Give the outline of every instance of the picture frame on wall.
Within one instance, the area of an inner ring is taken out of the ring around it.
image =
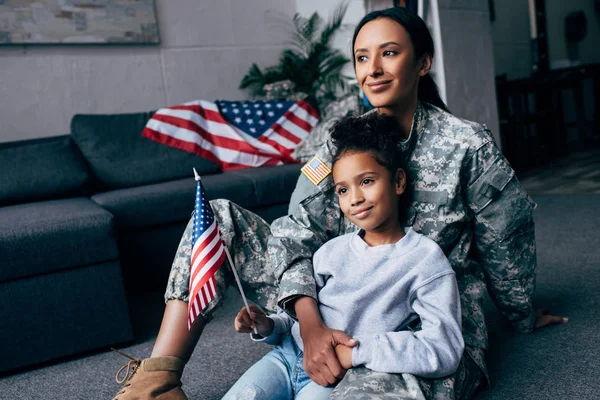
[[[53,44],[160,44],[155,4],[155,0],[0,0],[0,45]]]

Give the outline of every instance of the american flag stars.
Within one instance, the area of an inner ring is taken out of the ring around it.
[[[216,101],[219,111],[228,122],[245,132],[249,132],[252,136],[257,137],[261,135],[279,119],[294,103],[293,101],[256,101],[252,102],[236,101]],[[239,118],[241,114],[246,118]],[[253,124],[255,129],[250,129]],[[260,126],[256,127],[257,123]]]
[[[203,194],[203,189],[201,184],[197,185],[195,202],[194,223],[193,236],[192,243],[195,243],[201,235],[204,232],[211,226],[214,221],[214,215],[211,210],[210,205]]]

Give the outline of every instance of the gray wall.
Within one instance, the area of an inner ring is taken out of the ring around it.
[[[275,63],[288,37],[289,23],[295,10],[295,0],[156,0],[157,11],[162,42],[160,46],[34,46],[0,47],[0,142],[51,136],[68,133],[70,120],[75,113],[112,113],[145,111],[196,99],[241,99],[247,96],[237,88],[241,79],[253,61],[263,66]]]
[[[488,6],[488,2],[481,0],[439,0],[446,83],[447,103],[453,114],[466,119],[486,124],[496,138],[496,142],[500,145],[497,107],[495,86],[494,58]]]
[[[508,79],[513,79],[530,76],[532,71],[532,60],[528,4],[528,0],[503,0],[501,1],[495,1],[495,21],[491,22],[492,31],[494,56],[495,60],[495,71],[496,75],[507,74]]]

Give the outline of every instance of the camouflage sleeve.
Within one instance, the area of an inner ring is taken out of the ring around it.
[[[532,214],[535,204],[521,187],[513,170],[490,138],[467,159],[468,161],[465,170],[467,185],[465,192],[469,206],[474,216],[474,236],[475,258],[481,265],[487,281],[488,290],[494,302],[504,316],[512,323],[516,330],[527,333],[534,329],[535,321],[535,312],[532,299],[536,280],[536,249]]]
[[[268,244],[268,254],[272,265],[280,282],[278,305],[291,315],[295,315],[292,305],[294,299],[300,296],[310,296],[316,299],[317,294],[313,272],[312,258],[317,249],[327,241],[338,235],[342,216],[333,187],[333,180],[330,172],[317,186],[302,173],[291,198],[288,215],[274,221],[271,226],[271,234]],[[333,148],[330,142],[326,142],[315,156],[331,169],[331,165]]]

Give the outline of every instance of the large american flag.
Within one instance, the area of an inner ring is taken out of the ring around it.
[[[229,170],[297,162],[290,156],[296,146],[307,137],[318,121],[319,113],[306,101],[212,101],[198,100],[158,110],[147,123],[142,135],[157,142],[197,154],[219,165],[222,170]]]
[[[191,329],[192,324],[201,312],[216,295],[216,286],[214,275],[225,259],[225,248],[219,232],[219,228],[211,207],[206,198],[200,178],[196,176],[197,183],[193,222],[193,229],[188,309],[188,329]]]

